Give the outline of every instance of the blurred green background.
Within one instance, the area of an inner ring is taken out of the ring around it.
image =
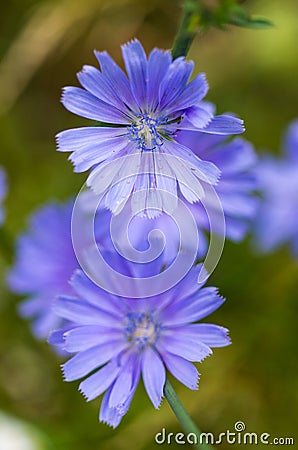
[[[66,156],[55,151],[54,135],[60,130],[85,124],[84,120],[65,111],[59,101],[62,86],[77,84],[75,75],[83,64],[96,64],[92,49],[107,50],[121,65],[120,44],[136,36],[141,39],[147,51],[155,47],[170,48],[179,22],[181,1],[174,0],[42,0],[14,0],[1,4],[0,35],[0,164],[6,168],[9,180],[9,193],[6,202],[8,228],[14,236],[25,227],[28,213],[51,199],[65,199],[78,192],[87,174],[74,174]],[[297,432],[298,368],[297,355],[298,267],[285,249],[265,257],[257,256],[248,238],[241,246],[226,242],[224,253],[211,281],[228,300],[209,320],[230,328],[233,346],[213,351],[214,355],[200,364],[201,379],[199,391],[195,393],[174,382],[179,396],[201,429],[218,433],[234,429],[235,421],[245,421],[247,431],[269,433],[274,437],[294,436]],[[59,367],[60,361],[46,344],[38,342],[31,336],[28,324],[16,316],[17,299],[7,292],[4,281],[6,266],[0,257],[0,411],[10,416],[6,419],[0,415],[0,449],[5,450],[3,424],[15,424],[12,418],[24,420],[35,442],[29,450],[141,450],[158,448],[153,436],[164,427],[170,432],[182,431],[166,402],[156,412],[140,386],[128,413],[116,431],[98,423],[99,399],[87,404],[77,390],[78,383],[63,383]],[[212,29],[204,36],[197,36],[188,56],[196,62],[196,71],[206,71],[210,85],[209,100],[218,104],[218,112],[233,111],[245,120],[247,131],[245,136],[254,143],[258,151],[270,149],[277,154],[281,135],[289,121],[298,116],[298,33],[297,0],[249,0],[244,4],[251,13],[271,19],[277,25],[270,30],[258,31],[229,27],[224,31]],[[222,444],[218,448],[227,449],[230,445]],[[24,450],[21,444],[12,450]]]

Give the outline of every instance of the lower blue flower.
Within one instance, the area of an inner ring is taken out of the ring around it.
[[[50,341],[64,340],[64,348],[67,352],[76,354],[63,365],[64,380],[71,381],[86,377],[80,384],[79,389],[89,402],[105,392],[100,411],[100,421],[114,427],[118,426],[123,416],[127,412],[141,376],[148,395],[155,408],[160,407],[167,371],[192,390],[198,389],[199,374],[192,362],[200,362],[212,353],[211,347],[221,347],[229,344],[228,330],[220,326],[204,323],[195,323],[217,309],[225,301],[218,294],[215,287],[204,287],[197,282],[199,267],[194,267],[177,286],[166,292],[151,298],[135,299],[131,298],[121,299],[108,293],[97,286],[80,270],[76,271],[71,282],[72,288],[77,296],[62,296],[55,301],[54,308],[56,314],[74,324],[72,328],[65,331],[59,329],[51,335]],[[132,278],[131,287],[133,295],[134,283]]]

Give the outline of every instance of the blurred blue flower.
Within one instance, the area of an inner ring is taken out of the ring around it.
[[[197,282],[199,266],[191,269],[182,281],[172,289],[155,297],[138,299],[128,298],[123,299],[108,293],[97,286],[80,270],[75,271],[71,284],[77,296],[64,296],[57,299],[54,304],[54,310],[61,317],[75,324],[71,330],[53,332],[51,339],[57,340],[57,335],[64,340],[64,349],[70,353],[77,353],[63,367],[65,381],[71,381],[86,377],[80,384],[79,389],[89,402],[105,392],[100,411],[100,420],[113,427],[117,426],[128,409],[140,379],[141,375],[148,395],[155,408],[160,407],[167,370],[182,383],[191,389],[197,389],[199,374],[192,361],[201,361],[213,352],[210,347],[221,347],[229,344],[228,330],[220,326],[203,323],[194,323],[210,314],[224,302],[214,287],[204,287]],[[133,278],[131,278],[131,291],[133,296],[135,288]],[[141,272],[147,269],[140,266]],[[121,267],[124,271],[129,269]]]
[[[178,141],[189,148],[202,159],[213,162],[221,171],[221,176],[217,184],[214,188],[218,196],[219,200],[219,204],[214,204],[211,198],[206,196],[203,202],[194,203],[189,207],[195,218],[199,230],[209,230],[210,227],[208,215],[213,217],[213,225],[215,233],[219,234],[223,231],[217,226],[221,221],[216,219],[216,215],[220,214],[219,207],[221,207],[224,215],[226,227],[225,232],[226,237],[231,240],[237,242],[241,241],[244,237],[252,223],[257,211],[258,200],[254,192],[257,190],[258,185],[255,170],[257,163],[257,157],[252,145],[247,141],[238,137],[228,142],[225,137],[208,135],[191,131],[183,131],[177,137]]]
[[[29,297],[20,304],[19,310],[22,317],[28,317],[33,318],[32,330],[38,338],[47,338],[50,331],[61,325],[61,320],[52,311],[51,304],[57,294],[72,294],[72,289],[68,282],[74,270],[79,267],[73,249],[71,237],[71,217],[73,205],[73,200],[65,204],[49,204],[36,211],[31,218],[28,231],[24,233],[18,238],[16,246],[16,261],[8,276],[8,283],[11,290],[16,293]]]
[[[263,156],[257,169],[258,180],[260,187],[260,193],[262,198],[256,219],[255,228],[255,234],[257,246],[265,253],[272,251],[286,243],[289,243],[292,253],[298,258],[298,119],[290,124],[282,142],[283,156],[279,158],[267,155]]]
[[[0,226],[3,222],[4,218],[4,212],[2,206],[2,202],[6,195],[7,186],[6,183],[6,176],[4,171],[0,166]]]
[[[149,217],[154,217],[162,211],[172,211],[176,208],[178,187],[183,197],[192,203],[201,199],[204,194],[201,184],[202,180],[213,185],[217,182],[220,172],[212,162],[202,160],[176,138],[180,130],[192,130],[215,135],[226,135],[242,133],[244,129],[241,120],[229,115],[214,116],[209,104],[202,101],[209,89],[204,74],[197,75],[192,81],[188,82],[194,67],[193,62],[181,57],[173,61],[169,51],[154,49],[147,58],[143,48],[137,39],[121,47],[128,78],[106,52],[94,52],[101,67],[101,71],[91,66],[84,66],[83,71],[78,74],[78,79],[83,88],[65,87],[62,102],[67,109],[75,114],[100,122],[95,126],[68,130],[58,134],[57,138],[59,151],[72,152],[70,159],[73,163],[77,172],[92,169],[87,182],[97,194],[105,196],[105,205],[114,213],[118,213],[123,207],[131,193],[137,193],[131,203],[134,211],[141,211]]]

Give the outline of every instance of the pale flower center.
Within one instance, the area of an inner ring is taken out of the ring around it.
[[[126,335],[129,342],[136,344],[141,347],[146,345],[150,345],[155,343],[158,337],[159,331],[159,325],[154,322],[150,315],[144,313],[140,314],[134,313],[130,313],[126,318],[127,323],[125,329]]]
[[[164,121],[155,119],[147,114],[142,114],[136,118],[136,121],[128,127],[130,140],[136,142],[138,149],[144,151],[159,149],[163,143],[164,139],[160,133],[164,125]]]

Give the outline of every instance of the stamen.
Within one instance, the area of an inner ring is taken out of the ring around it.
[[[164,140],[159,132],[162,131],[163,126],[167,125],[165,120],[159,119],[155,119],[151,117],[147,114],[143,114],[138,116],[136,122],[128,127],[129,133],[129,138],[137,143],[137,148],[142,151],[145,150],[152,150],[159,149],[163,143]]]
[[[154,344],[158,338],[159,334],[159,325],[155,323],[151,316],[144,313],[140,314],[132,313],[126,316],[127,321],[125,329],[128,341],[142,348],[143,346]]]

